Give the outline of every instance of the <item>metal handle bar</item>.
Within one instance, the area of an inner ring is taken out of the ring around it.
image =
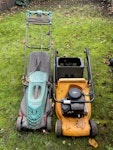
[[[88,84],[92,85],[91,86],[91,92],[89,92],[93,94],[89,95],[92,97],[91,101],[93,99],[94,101],[94,86],[92,74],[91,66],[90,59],[89,51],[86,47],[84,51],[86,54],[87,65],[88,79]]]
[[[26,15],[27,13],[27,17],[28,17],[35,14],[40,15],[47,15],[51,17],[52,17],[52,12],[50,11],[48,12],[40,10],[34,11],[27,10]]]
[[[81,101],[69,100],[66,99],[56,100],[55,95],[53,95],[53,98],[55,102],[60,103],[68,104],[75,103],[91,103],[94,99],[94,97],[90,100]],[[88,96],[87,94],[86,96]],[[67,102],[66,103],[66,101],[67,101]]]
[[[91,65],[90,60],[89,51],[86,47],[84,51],[86,54],[87,65],[88,77],[88,82],[91,83],[92,82],[92,78]]]

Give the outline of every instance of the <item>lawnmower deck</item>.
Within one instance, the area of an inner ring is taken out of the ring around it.
[[[66,136],[86,136],[90,135],[90,126],[89,121],[91,114],[91,103],[87,103],[85,104],[88,110],[88,112],[86,116],[79,118],[75,117],[71,117],[62,115],[61,105],[63,105],[60,103],[56,103],[56,113],[60,121],[61,119],[62,121],[62,134]],[[60,99],[65,98],[70,88],[79,88],[84,94],[88,94],[89,92],[90,87],[89,86],[87,83],[88,81],[83,78],[63,78],[58,80],[58,83],[56,87],[56,99],[58,100],[62,100]],[[85,100],[88,101],[89,101],[89,96],[85,96]]]

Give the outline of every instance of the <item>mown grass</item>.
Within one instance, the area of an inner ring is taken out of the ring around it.
[[[1,14],[0,29],[0,150],[24,150],[26,149],[30,150],[34,149],[41,150],[56,150],[60,149],[65,150],[82,150],[86,149],[89,150],[93,149],[88,143],[88,137],[82,137],[78,138],[66,137],[56,138],[54,128],[56,117],[53,113],[52,129],[52,133],[46,135],[41,132],[35,131],[18,132],[15,127],[17,117],[23,93],[22,88],[21,78],[23,74],[24,54],[24,48],[23,41],[25,38],[25,14],[27,9],[34,10],[40,9],[42,10],[49,11],[49,10],[53,12],[53,28],[52,32],[54,44],[53,46],[53,50],[56,49],[59,51],[59,55],[62,56],[65,54],[69,56],[81,56],[84,60],[84,55],[83,51],[86,47],[90,49],[90,52],[92,68],[93,77],[95,85],[95,100],[92,104],[92,119],[96,120],[98,125],[99,133],[95,138],[99,145],[97,149],[102,150],[113,150],[113,95],[113,78],[109,68],[104,62],[113,56],[113,18],[108,16],[102,16],[102,13],[98,11],[98,5],[93,3],[89,3],[80,1],[69,1],[64,0],[60,1],[44,2],[43,1],[42,6],[37,5],[37,6],[25,8],[20,10],[13,14],[8,12]]]

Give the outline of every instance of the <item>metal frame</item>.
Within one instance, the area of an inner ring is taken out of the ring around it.
[[[48,49],[50,52],[50,63],[51,61],[51,55],[52,47],[51,49],[52,37],[52,12],[48,12],[39,10],[35,11],[31,11],[27,10],[26,15],[26,37],[24,49],[24,77],[26,77],[27,71],[27,70],[26,64],[27,58],[26,59],[27,48],[36,49],[40,49],[40,51],[45,50],[43,49]],[[40,27],[41,36],[40,39],[40,47],[29,45],[28,44],[28,29],[30,24],[33,25],[39,25]],[[50,26],[49,31],[50,35],[49,46],[47,47],[43,47],[42,44],[42,32],[41,30],[43,25],[46,25]],[[34,16],[35,14],[35,18]],[[51,69],[51,66],[50,67]]]

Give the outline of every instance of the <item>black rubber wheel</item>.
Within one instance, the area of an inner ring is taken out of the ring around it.
[[[91,119],[89,123],[90,123],[91,130],[90,128],[90,136],[92,137],[94,137],[98,134],[98,130],[96,122],[92,120]]]
[[[57,120],[56,122],[55,129],[56,136],[59,137],[62,135],[62,124],[61,120]]]
[[[113,58],[110,58],[109,61],[109,66],[113,66]]]
[[[22,117],[19,116],[17,119],[16,125],[16,129],[19,131],[23,130],[22,129]]]
[[[49,115],[47,118],[47,129],[50,133],[51,129],[51,121],[52,119]]]

